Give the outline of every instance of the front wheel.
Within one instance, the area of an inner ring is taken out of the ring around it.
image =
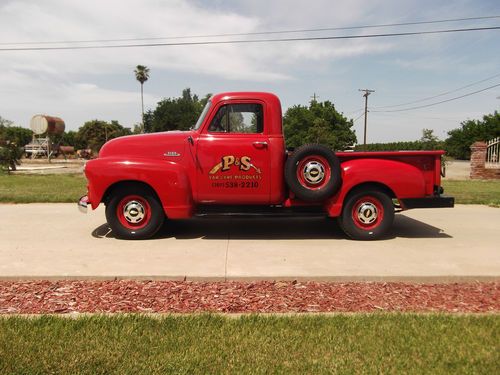
[[[380,239],[388,233],[392,226],[394,219],[394,209],[392,199],[382,191],[374,190],[370,191],[361,191],[351,194],[347,197],[339,220],[341,228],[351,238],[357,240],[373,240]]]
[[[145,239],[149,238],[155,234],[163,224],[165,216],[162,206],[154,193],[149,189],[139,186],[138,187],[130,186],[116,190],[112,195],[106,207],[106,218],[109,225],[117,237],[124,239]]]

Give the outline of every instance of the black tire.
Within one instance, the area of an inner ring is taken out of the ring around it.
[[[316,144],[311,144],[302,146],[295,150],[288,158],[285,165],[285,180],[289,188],[295,195],[299,199],[310,202],[316,202],[325,200],[334,195],[340,188],[342,183],[341,178],[341,172],[339,159],[328,147]]]
[[[119,188],[113,191],[109,200],[106,206],[106,219],[113,232],[117,238],[128,239],[146,239],[151,237],[162,227],[165,217],[162,205],[156,195],[151,189],[141,186],[135,186],[131,185]]]
[[[346,234],[351,238],[355,240],[376,240],[386,236],[392,227],[394,219],[394,206],[391,198],[385,193],[379,190],[373,190],[365,191],[359,190],[348,195],[344,202],[342,213],[338,219],[341,227]]]

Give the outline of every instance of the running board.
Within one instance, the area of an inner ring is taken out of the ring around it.
[[[269,206],[257,206],[253,205],[239,206],[231,206],[199,205],[194,216],[199,217],[215,216],[230,217],[248,217],[265,216],[269,217],[308,216],[326,216],[327,214],[322,206],[303,206],[297,207]]]

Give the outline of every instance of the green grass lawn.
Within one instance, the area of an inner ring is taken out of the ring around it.
[[[234,318],[217,315],[200,315],[149,317],[139,315],[97,316],[73,319],[43,316],[38,318],[9,317],[0,319],[0,373],[19,374],[63,373],[68,374],[144,374],[155,373],[196,374],[245,373],[260,374],[275,373],[298,374],[324,373],[463,374],[494,374],[500,367],[500,315],[386,314],[351,314],[347,315],[320,316],[308,315],[282,317],[253,315]]]
[[[456,200],[456,203],[463,204],[482,204],[500,207],[500,180],[445,180],[442,185],[446,195],[454,196]]]
[[[82,195],[86,194],[86,181],[83,175],[77,174],[30,175],[12,175],[0,174],[0,202],[11,203],[55,202],[70,202],[75,203]]]
[[[77,199],[86,193],[86,181],[84,177],[76,174],[72,175],[63,174],[45,175],[6,175],[0,175],[0,202],[11,203],[56,202],[76,202]],[[458,181],[460,180],[444,180],[443,186],[447,195],[455,196],[457,204],[483,204],[500,206],[500,180],[490,180],[486,181],[476,180]]]

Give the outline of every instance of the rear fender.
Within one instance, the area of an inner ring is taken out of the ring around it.
[[[147,159],[125,160],[116,158],[103,158],[90,161],[86,164],[85,173],[89,182],[88,191],[89,200],[94,210],[103,200],[108,192],[122,182],[130,183],[136,181],[146,184],[154,190],[159,198],[167,216],[171,218],[181,218],[191,216],[193,209],[192,189],[188,175],[183,166],[171,161],[162,161]]]
[[[336,195],[326,202],[326,206],[329,216],[335,217],[341,214],[344,200],[349,193],[358,186],[367,185],[384,187],[393,192],[396,198],[424,197],[426,192],[425,179],[422,171],[415,166],[398,161],[378,159],[354,159],[341,163],[343,184],[341,189]]]

